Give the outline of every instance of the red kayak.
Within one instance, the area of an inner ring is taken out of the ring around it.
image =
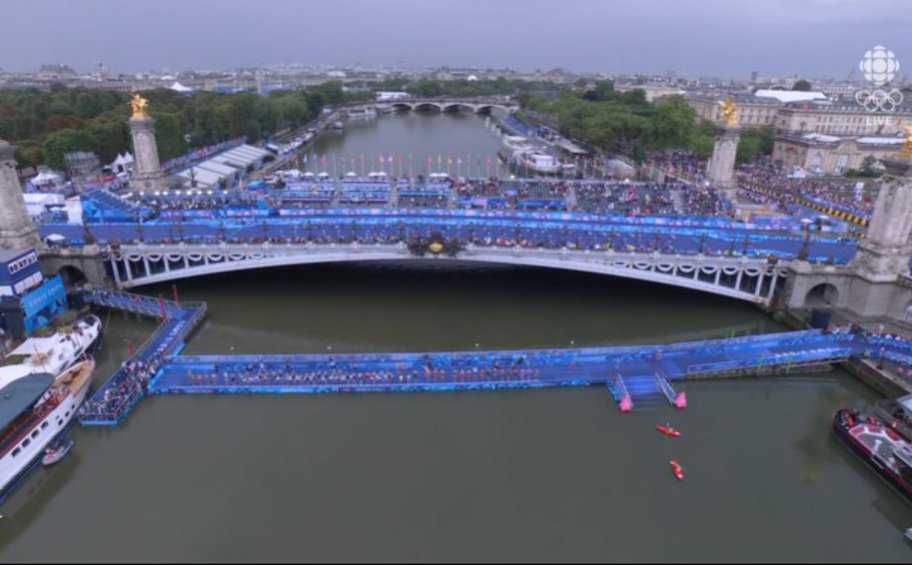
[[[670,426],[656,425],[656,429],[662,433],[674,437],[679,437],[681,434],[681,432],[675,429]]]
[[[673,459],[669,461],[673,471],[676,478],[680,481],[684,481],[684,474],[683,469],[680,464],[678,460]]]

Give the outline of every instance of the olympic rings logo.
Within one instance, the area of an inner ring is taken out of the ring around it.
[[[902,103],[904,98],[902,93],[898,89],[893,89],[889,92],[879,89],[873,90],[861,90],[855,93],[855,100],[869,112],[892,112]]]

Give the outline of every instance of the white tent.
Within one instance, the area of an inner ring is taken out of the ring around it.
[[[35,186],[56,185],[62,182],[62,176],[59,174],[49,170],[41,170],[38,175],[32,178],[30,182]]]
[[[811,101],[818,100],[826,100],[827,98],[825,94],[821,92],[795,91],[791,90],[779,90],[761,89],[756,91],[754,95],[758,97],[773,98],[783,103]]]
[[[193,89],[189,87],[183,85],[176,80],[168,89],[181,93],[189,93],[193,91]]]
[[[112,170],[119,172],[124,172],[128,171],[133,166],[134,160],[133,156],[128,152],[127,153],[118,155],[111,165]]]

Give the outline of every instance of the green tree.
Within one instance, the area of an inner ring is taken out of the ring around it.
[[[685,99],[679,95],[661,98],[655,105],[655,112],[651,119],[648,136],[650,146],[657,148],[682,148],[687,146],[695,123],[696,117],[695,111],[690,107]]]
[[[129,148],[129,135],[127,127],[125,123],[120,121],[107,121],[90,126],[86,131],[91,139],[91,145],[80,150],[87,150],[95,152],[99,159],[103,163],[109,163],[115,159],[117,155]]]
[[[709,120],[702,119],[691,132],[690,139],[687,147],[696,154],[702,157],[708,158],[713,153],[716,131],[716,126]]]
[[[94,140],[87,130],[83,129],[65,129],[50,135],[43,144],[43,151],[46,162],[52,169],[63,170],[67,169],[64,154],[75,151],[89,151],[93,150]]]
[[[160,160],[164,161],[183,154],[187,151],[187,147],[181,125],[181,119],[179,115],[175,113],[155,113],[156,126],[155,129],[156,141],[159,152]]]
[[[804,79],[800,79],[795,82],[792,87],[792,90],[808,92],[812,90],[812,86],[810,82]]]
[[[741,134],[737,151],[736,158],[737,162],[742,163],[753,161],[762,156],[771,155],[773,150],[775,138],[775,132],[773,128],[769,126],[759,128],[752,128],[743,130]]]

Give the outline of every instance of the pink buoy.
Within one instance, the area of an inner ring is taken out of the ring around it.
[[[687,407],[686,392],[681,390],[676,397],[674,402],[674,406],[679,409],[683,409]]]
[[[629,395],[625,395],[621,400],[619,406],[620,411],[624,413],[630,412],[633,408],[633,404],[631,399]]]

